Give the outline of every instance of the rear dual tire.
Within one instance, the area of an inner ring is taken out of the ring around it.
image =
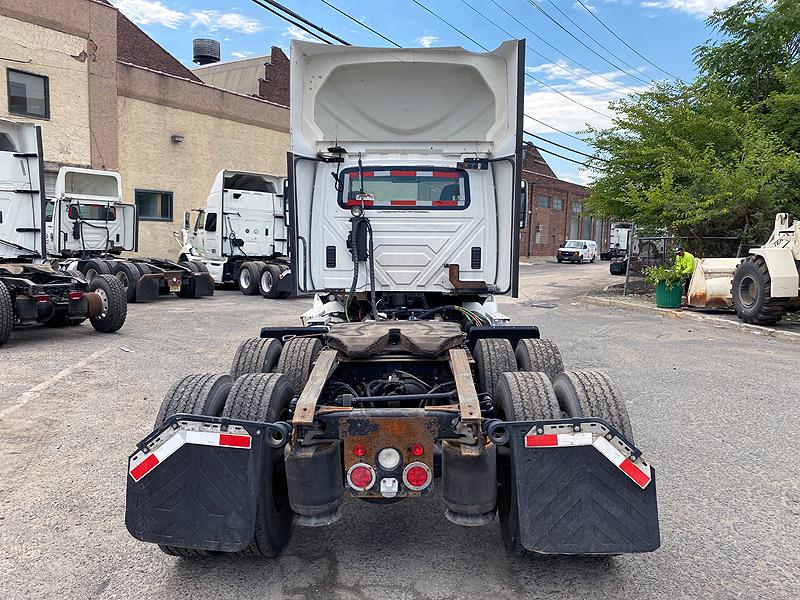
[[[251,338],[241,343],[237,349],[231,367],[231,375],[234,380],[245,374],[256,373],[270,373],[275,371],[280,358],[283,346],[280,341],[274,338]]]
[[[259,281],[261,274],[262,268],[257,262],[247,261],[241,265],[237,281],[238,287],[242,294],[247,295],[254,295],[259,293]]]
[[[116,276],[108,274],[102,274],[95,277],[89,282],[88,290],[99,295],[102,303],[102,310],[100,314],[89,318],[92,326],[97,331],[103,333],[111,333],[120,329],[125,322],[127,314],[127,301],[124,287]]]
[[[14,326],[14,308],[10,293],[4,282],[0,281],[0,346],[4,345],[10,337]]]

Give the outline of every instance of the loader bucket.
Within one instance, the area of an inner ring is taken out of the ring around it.
[[[640,452],[604,420],[593,418],[508,424],[502,427],[509,435],[512,499],[518,508],[520,541],[527,550],[541,554],[606,555],[655,551],[660,545],[660,537],[656,496],[655,471],[642,457]],[[489,431],[490,438],[498,440],[494,432]]]
[[[142,541],[184,548],[231,552],[242,550],[251,542],[253,536],[263,454],[266,424],[177,414],[142,441],[129,459],[126,506],[126,526],[133,537]]]
[[[701,308],[728,309],[732,306],[731,292],[733,273],[743,258],[708,258],[696,260],[695,265],[688,292],[688,305]]]

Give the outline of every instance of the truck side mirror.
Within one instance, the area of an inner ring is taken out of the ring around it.
[[[188,231],[190,228],[190,213],[189,211],[185,211],[183,215],[183,229],[184,229]]]
[[[520,206],[519,225],[520,229],[525,229],[527,222],[527,212],[528,190],[528,186],[527,181],[523,180],[521,182]]]

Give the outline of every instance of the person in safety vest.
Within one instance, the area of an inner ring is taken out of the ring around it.
[[[695,257],[690,253],[685,251],[682,246],[678,246],[675,264],[675,269],[683,276],[684,280],[683,286],[684,294],[688,296],[688,291],[691,279],[695,266]]]

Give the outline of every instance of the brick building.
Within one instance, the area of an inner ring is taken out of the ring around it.
[[[255,96],[267,101],[284,106],[289,106],[289,90],[290,60],[280,48],[273,46],[269,55],[250,57],[244,59],[221,62],[203,66],[192,69],[193,75],[201,79],[204,83],[246,95]]]
[[[559,179],[536,148],[532,144],[526,143],[524,151],[523,178],[528,183],[528,211],[526,228],[521,232],[520,255],[524,257],[537,256],[554,256],[557,249],[566,239],[591,239],[597,242],[599,250],[604,250],[608,244],[609,232],[609,224],[583,214],[584,203],[590,191],[584,186]]]

